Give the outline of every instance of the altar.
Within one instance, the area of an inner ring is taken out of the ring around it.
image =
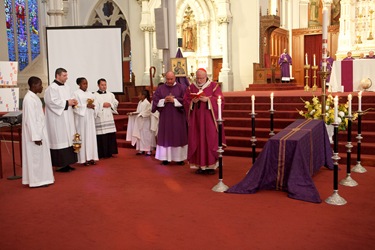
[[[278,190],[287,192],[290,198],[317,203],[321,202],[320,196],[311,177],[317,173],[322,166],[333,169],[332,150],[324,122],[321,120],[310,120],[298,119],[274,136],[269,139],[253,165],[242,181],[228,189],[226,193],[250,194],[255,193],[259,190]]]
[[[330,90],[333,92],[342,92],[342,86],[344,92],[354,92],[363,90],[360,85],[361,80],[365,78],[370,78],[373,83],[371,87],[367,91],[375,91],[375,59],[357,59],[352,61],[334,61],[331,74],[330,81]]]

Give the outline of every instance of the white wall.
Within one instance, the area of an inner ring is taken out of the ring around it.
[[[231,67],[233,71],[234,81],[234,91],[244,91],[248,85],[253,83],[253,62],[259,62],[259,53],[258,49],[259,39],[259,0],[231,0],[231,11],[234,16],[231,25],[231,35],[230,39],[231,47]]]
[[[132,69],[136,77],[135,85],[141,85],[145,64],[144,38],[144,34],[140,29],[139,25],[141,21],[141,6],[134,0],[113,0],[119,7],[124,15],[129,26],[131,39],[132,63]],[[80,19],[81,22],[80,25],[86,25],[94,8],[99,1],[87,0],[78,1],[79,6],[78,7]]]

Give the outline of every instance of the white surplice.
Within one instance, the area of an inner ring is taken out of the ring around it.
[[[155,139],[155,135],[151,129],[151,103],[146,99],[139,102],[135,114],[129,116],[128,121],[127,132],[127,136],[126,140],[131,142],[134,147],[135,144],[138,151],[150,151],[156,146]]]
[[[95,98],[97,102],[98,106],[98,112],[97,116],[95,120],[96,130],[96,134],[99,135],[116,132],[116,128],[115,126],[113,114],[118,114],[117,109],[117,107],[119,102],[115,99],[115,97],[113,93],[107,91],[107,92],[103,94],[99,94],[98,92],[95,92]],[[104,108],[103,105],[106,101],[107,102],[111,104],[111,108]]]
[[[54,179],[47,131],[45,121],[45,116],[43,110],[41,99],[36,94],[29,90],[23,100],[22,142],[22,184],[28,185],[31,187],[35,187],[54,183]],[[34,141],[42,141],[42,145],[36,145]]]
[[[45,92],[44,99],[46,106],[46,116],[48,135],[51,149],[62,149],[67,148],[71,146],[74,138],[75,130],[74,117],[73,110],[72,106],[68,106],[67,110],[65,110],[66,104],[68,100],[72,98],[72,94],[69,86],[65,85],[60,86],[54,82],[52,82]]]
[[[79,89],[74,92],[73,97],[79,102],[74,109],[74,117],[76,129],[76,132],[80,134],[81,138],[81,148],[78,154],[77,153],[79,163],[84,163],[91,160],[98,160],[98,153],[96,136],[95,119],[96,114],[98,109],[94,94],[90,92]],[[94,100],[95,109],[87,108],[87,102],[88,98]]]

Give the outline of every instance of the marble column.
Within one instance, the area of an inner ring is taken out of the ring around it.
[[[218,3],[219,10],[218,13],[218,20],[221,26],[222,36],[222,68],[219,74],[219,80],[222,84],[222,91],[233,91],[234,89],[233,77],[233,73],[230,67],[229,57],[229,53],[228,34],[229,23],[232,16],[229,9],[229,2],[226,0],[219,0]]]
[[[142,78],[142,83],[141,85],[145,86],[150,84],[150,75],[149,70],[151,66],[151,52],[152,36],[149,35],[153,32],[154,32],[154,27],[151,23],[150,7],[148,6],[149,0],[142,0],[142,17],[140,25],[140,29],[144,32],[144,46],[145,56],[144,60],[145,64],[144,72]]]
[[[61,0],[49,0],[48,5],[48,9],[47,13],[49,17],[48,24],[46,25],[53,27],[58,26],[56,27],[62,26],[62,18],[64,14],[63,5],[63,1]]]

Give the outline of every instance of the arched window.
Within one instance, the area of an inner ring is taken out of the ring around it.
[[[8,53],[10,61],[18,61],[20,72],[33,60],[40,54],[39,22],[38,17],[38,0],[4,0],[5,5],[6,27],[8,43]]]
[[[123,54],[123,70],[124,82],[129,82],[131,74],[131,52],[130,31],[129,27],[124,15],[118,6],[111,0],[104,0],[97,4],[92,14],[90,19],[89,24],[93,26],[103,26],[112,25],[116,26],[121,27],[122,32]]]

